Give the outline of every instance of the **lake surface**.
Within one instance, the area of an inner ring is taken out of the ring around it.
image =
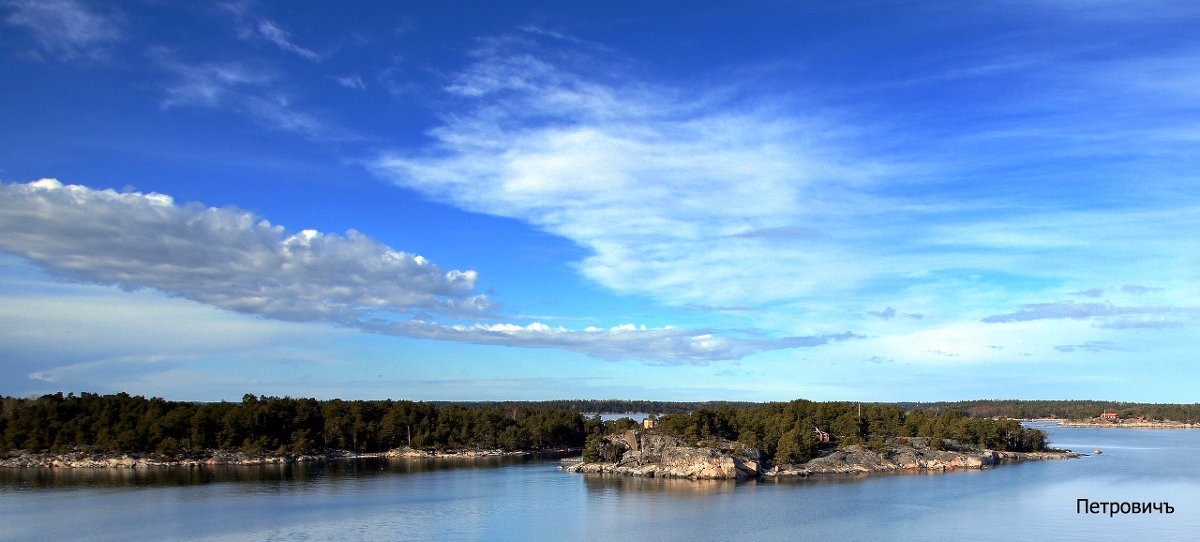
[[[1054,445],[1084,452],[1102,448],[1104,454],[1071,460],[1016,463],[982,471],[735,483],[586,476],[558,471],[558,460],[545,458],[498,458],[477,462],[434,460],[364,460],[320,466],[225,467],[196,470],[0,470],[0,540],[449,540],[1035,540],[1193,540],[1200,531],[1200,430],[1093,429],[1045,427]],[[1078,497],[1098,501],[1169,502],[1176,512],[1128,515],[1082,514],[1075,511]]]

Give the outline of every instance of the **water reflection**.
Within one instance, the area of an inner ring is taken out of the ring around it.
[[[0,490],[109,488],[185,486],[218,483],[253,483],[262,488],[296,489],[317,481],[336,483],[340,480],[359,480],[375,476],[470,468],[481,469],[509,467],[525,463],[557,459],[556,455],[527,455],[474,458],[367,458],[345,459],[326,462],[250,465],[207,465],[195,467],[113,468],[0,468]]]
[[[649,492],[665,494],[673,497],[706,496],[733,493],[740,483],[732,480],[694,480],[675,478],[656,478],[593,474],[582,474],[587,489],[590,494]],[[747,481],[742,484],[753,484],[755,481]]]

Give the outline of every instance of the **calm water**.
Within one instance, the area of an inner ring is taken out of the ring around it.
[[[1200,535],[1200,473],[1195,466],[1200,446],[1200,430],[1134,430],[1047,428],[1055,445],[1081,451],[1104,450],[1104,454],[1073,460],[1020,463],[987,470],[931,475],[897,475],[863,478],[741,483],[592,477],[558,471],[554,459],[499,459],[482,463],[443,461],[359,461],[321,467],[233,467],[199,471],[168,470],[136,472],[108,470],[49,471],[0,469],[0,538],[7,540],[507,540],[940,540],[965,539],[992,540],[1193,540]],[[1176,513],[1117,516],[1076,514],[1076,498],[1104,501],[1168,501]]]

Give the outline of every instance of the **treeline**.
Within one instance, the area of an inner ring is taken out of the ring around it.
[[[1134,418],[1143,416],[1150,420],[1200,423],[1200,404],[1165,404],[1120,402],[1088,400],[1006,400],[992,399],[952,402],[924,403],[901,403],[905,407],[920,407],[930,409],[954,409],[966,411],[973,416],[992,417],[996,416],[1022,419],[1039,418],[1061,418],[1079,420],[1099,417],[1102,412],[1115,411],[1123,418]]]
[[[961,410],[945,409],[936,412],[922,409],[907,411],[901,406],[796,400],[788,403],[769,403],[737,409],[730,407],[697,410],[689,414],[667,414],[659,418],[655,429],[693,443],[715,438],[733,441],[759,449],[779,463],[799,463],[819,455],[821,444],[816,429],[829,433],[833,445],[865,444],[881,452],[886,450],[889,443],[905,438],[928,437],[932,447],[939,449],[953,442],[1006,451],[1034,451],[1045,449],[1046,437],[1042,431],[1023,427],[1015,420],[974,417]]]
[[[533,406],[565,410],[590,414],[620,414],[653,413],[661,414],[672,413],[686,413],[701,409],[714,409],[726,406],[740,408],[762,404],[751,402],[719,401],[685,402],[613,399],[591,400],[577,399],[579,400],[553,400],[530,402],[520,401],[482,402],[432,402],[441,405],[455,405],[471,407],[506,408],[525,406]]]
[[[1144,416],[1148,419],[1200,423],[1200,404],[1163,404],[1084,400],[1039,400],[986,399],[954,402],[918,402],[870,403],[874,405],[895,406],[907,411],[922,409],[937,412],[948,410],[961,410],[975,417],[1001,417],[1022,419],[1045,418],[1088,419],[1097,417],[1104,411],[1116,411],[1124,417]],[[715,401],[697,402],[683,402],[607,399],[603,400],[559,400],[528,402],[511,401],[503,402],[433,402],[439,405],[497,408],[528,407],[560,409],[583,413],[619,414],[624,413],[688,413],[703,409],[716,410],[726,406],[738,409],[762,406],[768,403]]]
[[[212,450],[239,451],[255,454],[312,454],[326,449],[377,452],[403,447],[430,450],[496,449],[512,451],[581,446],[588,431],[599,422],[567,410],[533,406],[489,407],[473,408],[406,401],[346,401],[245,395],[240,403],[204,403],[176,402],[119,393],[112,395],[58,393],[34,399],[0,397],[0,453],[16,449],[56,453],[80,449],[102,452],[133,452],[201,456]]]

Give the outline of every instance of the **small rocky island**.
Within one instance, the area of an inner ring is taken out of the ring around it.
[[[599,444],[599,460],[578,462],[561,467],[569,472],[695,479],[731,479],[742,480],[764,476],[785,477],[802,477],[816,475],[864,474],[909,471],[945,471],[961,469],[982,469],[1013,461],[1074,458],[1082,454],[1054,449],[1026,452],[998,451],[952,442],[943,443],[943,449],[930,448],[930,438],[897,439],[885,444],[885,449],[859,444],[822,450],[819,456],[797,464],[771,464],[762,451],[733,442],[721,440],[693,446],[678,438],[652,431],[632,429],[623,433],[605,436]]]

